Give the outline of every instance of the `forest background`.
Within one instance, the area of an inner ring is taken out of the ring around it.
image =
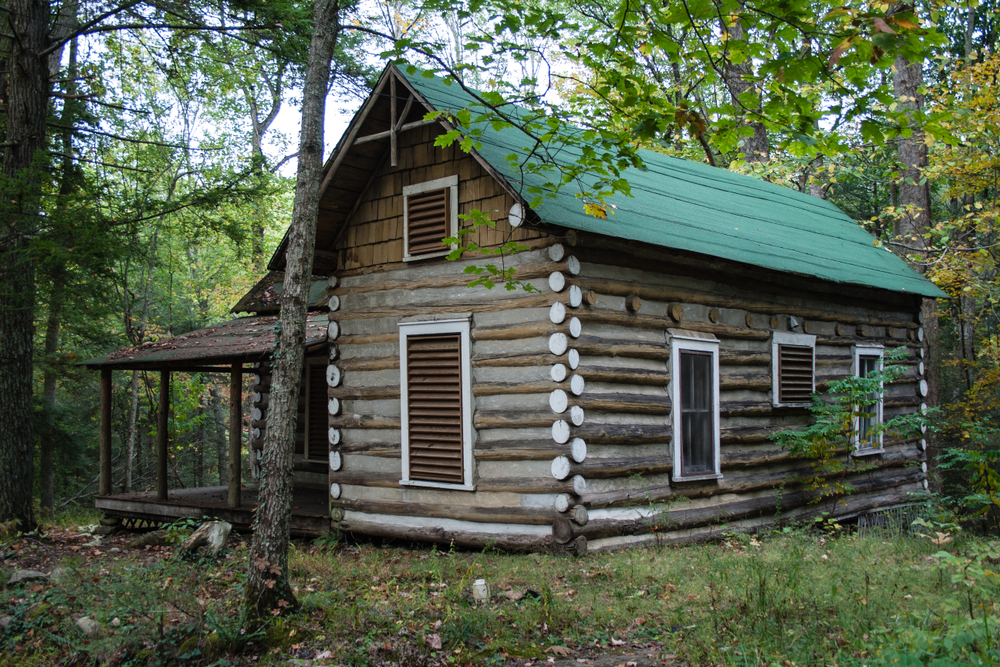
[[[368,93],[387,58],[454,75],[483,94],[475,114],[510,123],[508,100],[535,110],[523,127],[540,140],[571,136],[569,124],[587,129],[587,140],[600,148],[566,171],[550,172],[552,188],[571,188],[592,215],[613,216],[614,198],[628,196],[628,184],[616,176],[640,146],[762,178],[832,201],[871,233],[873,242],[904,256],[950,295],[928,314],[938,320],[929,370],[942,409],[933,449],[935,488],[980,529],[1000,527],[1000,366],[997,202],[1000,105],[996,98],[1000,2],[856,3],[687,1],[654,8],[631,2],[381,1],[339,5],[340,28],[329,93],[333,106],[352,111]],[[0,226],[0,400],[5,417],[0,433],[0,467],[31,471],[0,491],[0,520],[26,517],[12,496],[29,488],[31,520],[77,503],[88,504],[97,484],[98,375],[74,364],[119,348],[174,336],[230,318],[229,308],[259,278],[290,217],[294,180],[286,176],[295,160],[295,131],[277,120],[300,104],[313,5],[289,1],[66,3],[6,0],[0,6],[0,102],[4,157]],[[171,388],[171,487],[226,484],[228,378],[179,372]],[[148,490],[155,484],[156,377],[140,371],[116,375],[113,402],[114,489]],[[46,87],[37,151],[18,162],[20,124],[12,80],[26,71],[21,57],[32,49],[23,17],[46,24],[32,66]],[[29,414],[30,431],[18,430],[16,416]],[[599,178],[581,187],[583,172]]]

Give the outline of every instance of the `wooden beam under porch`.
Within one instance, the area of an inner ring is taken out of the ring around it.
[[[157,523],[169,523],[181,518],[206,516],[221,519],[231,523],[236,530],[250,531],[257,502],[257,489],[253,487],[242,487],[239,507],[229,507],[229,489],[226,485],[186,489],[171,489],[168,500],[158,500],[156,491],[96,496],[94,505],[105,515]],[[326,534],[330,529],[326,488],[306,489],[293,489],[291,532],[294,537],[316,537]]]

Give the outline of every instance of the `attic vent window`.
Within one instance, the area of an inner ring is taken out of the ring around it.
[[[402,461],[402,484],[409,485],[472,490],[472,436],[469,337],[469,320],[462,319],[400,324],[401,365]]]
[[[772,337],[772,401],[775,406],[811,406],[811,396],[815,389],[815,335],[775,332]]]
[[[451,176],[446,178],[404,187],[403,191],[404,205],[404,239],[405,245],[404,260],[409,261],[431,257],[438,257],[449,253],[450,249],[442,245],[442,239],[457,235],[458,185],[458,176]]]

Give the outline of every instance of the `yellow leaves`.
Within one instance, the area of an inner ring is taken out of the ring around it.
[[[890,19],[893,23],[902,28],[910,30],[919,29],[920,27],[917,23],[901,18],[894,17]]]
[[[928,538],[930,542],[938,546],[941,546],[948,543],[952,541],[950,533],[946,532],[935,532],[936,537]]]
[[[849,10],[845,8],[839,8],[830,11],[826,13],[823,17],[823,21],[829,20],[835,17],[840,16],[846,16],[852,14]]]
[[[592,202],[584,202],[584,211],[586,214],[599,219],[607,219],[608,215],[607,208],[600,204]]]

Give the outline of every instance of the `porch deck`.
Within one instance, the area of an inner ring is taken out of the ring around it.
[[[241,492],[241,507],[233,508],[227,506],[228,486],[214,486],[188,489],[171,489],[166,501],[157,500],[156,491],[99,496],[95,497],[95,505],[104,515],[157,523],[169,523],[179,518],[209,516],[230,522],[236,530],[246,531],[250,530],[257,501],[257,487],[242,487]],[[329,532],[328,504],[327,493],[324,489],[294,489],[293,494],[293,505],[291,530],[292,536],[316,537]]]

